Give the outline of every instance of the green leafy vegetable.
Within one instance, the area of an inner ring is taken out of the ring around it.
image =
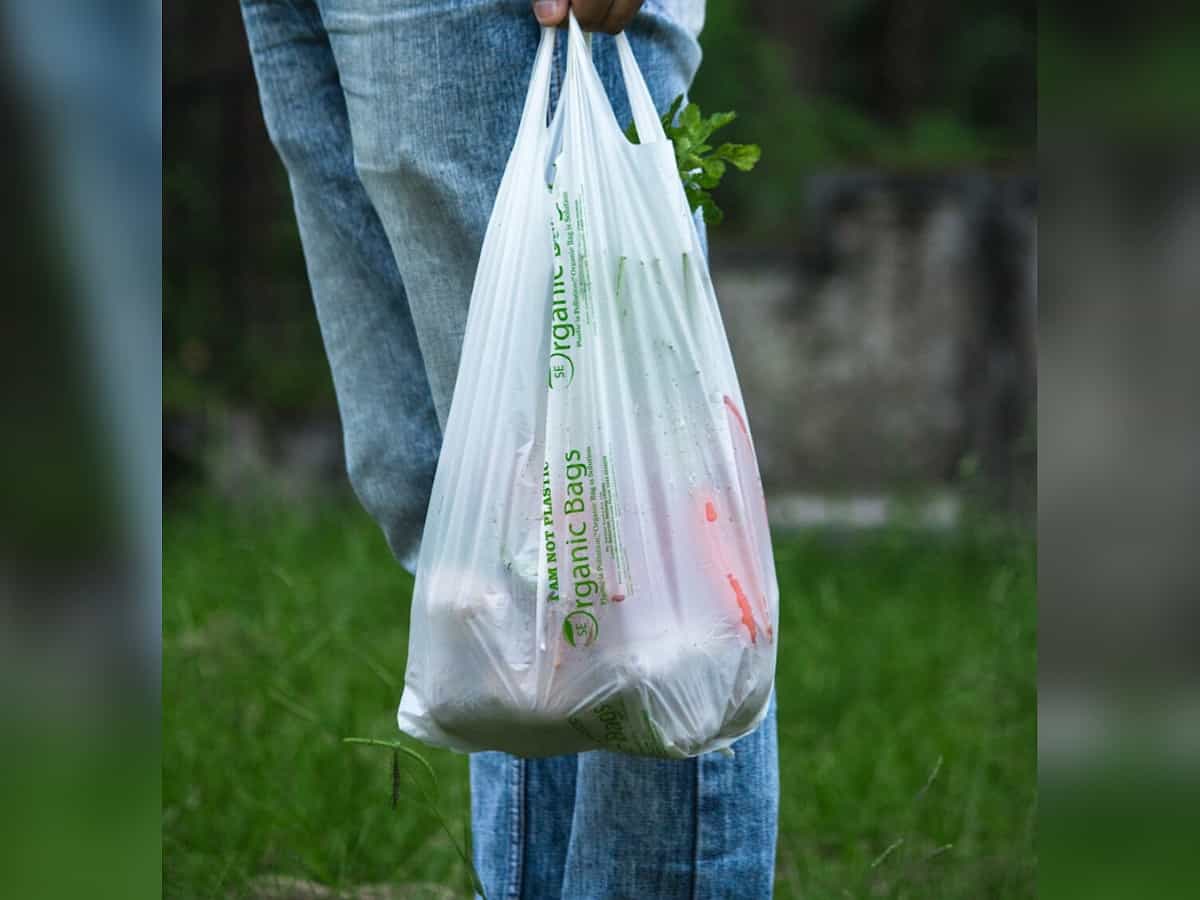
[[[709,142],[712,133],[734,121],[737,113],[730,111],[704,117],[696,103],[689,103],[680,110],[684,97],[679,95],[661,119],[667,137],[673,142],[677,164],[689,205],[694,210],[703,210],[704,221],[710,225],[720,224],[724,214],[713,200],[710,191],[718,185],[730,165],[742,172],[750,171],[760,159],[761,148],[754,144],[724,143],[714,149]],[[626,130],[626,135],[634,144],[639,142],[635,124],[631,123]]]

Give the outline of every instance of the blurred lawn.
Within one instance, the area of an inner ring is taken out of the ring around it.
[[[916,897],[1031,897],[1035,895],[1036,693],[1034,549],[1032,538],[973,527],[965,534],[938,537],[899,529],[870,534],[782,536],[776,547],[782,602],[778,680],[782,790],[776,896],[783,898]],[[466,872],[432,816],[410,803],[391,810],[388,753],[339,743],[342,736],[396,737],[394,710],[402,688],[411,579],[393,562],[375,526],[351,503],[236,512],[211,500],[195,499],[169,512],[164,528],[164,620],[163,885],[167,897],[241,896],[252,877],[278,872],[337,886],[387,882],[437,882],[466,894]],[[442,808],[459,831],[468,808],[465,758],[441,751],[427,752],[442,782]]]

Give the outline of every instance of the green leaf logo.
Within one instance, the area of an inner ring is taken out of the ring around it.
[[[563,622],[562,628],[565,639],[573,647],[587,647],[594,643],[598,635],[598,622],[592,614],[584,610],[576,610],[566,616]]]

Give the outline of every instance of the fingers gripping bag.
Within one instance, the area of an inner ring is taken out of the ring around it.
[[[615,41],[641,144],[625,139],[592,61],[588,41],[571,18],[566,73],[552,123],[547,124],[554,30],[544,29],[521,122],[482,248],[464,341],[463,355],[428,513],[415,588],[406,681],[398,716],[401,729],[421,741],[462,751],[501,750],[526,757],[600,749],[678,759],[725,748],[755,727],[766,713],[774,676],[778,593],[762,489],[738,383],[700,240],[679,179],[674,156],[624,34]]]

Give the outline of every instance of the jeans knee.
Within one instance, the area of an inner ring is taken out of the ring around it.
[[[409,572],[414,572],[433,475],[432,465],[423,465],[417,460],[399,460],[386,450],[384,445],[356,444],[348,441],[346,458],[348,478],[359,502],[380,527],[394,556]]]

